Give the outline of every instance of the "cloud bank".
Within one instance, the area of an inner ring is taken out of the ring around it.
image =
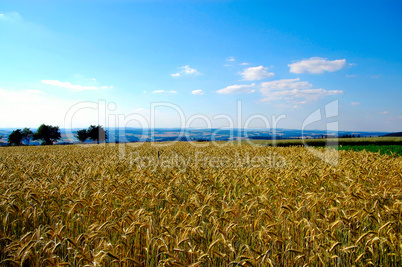
[[[74,91],[78,91],[95,90],[112,88],[113,87],[103,86],[92,86],[76,85],[72,84],[69,82],[62,82],[58,80],[42,80],[41,82],[44,84],[50,85],[63,88],[69,89]]]
[[[225,94],[242,93],[252,93],[256,90],[252,89],[255,85],[255,83],[254,83],[250,85],[236,85],[228,86],[224,88],[217,91],[218,94]]]
[[[312,58],[293,63],[288,65],[290,68],[290,72],[299,74],[306,73],[317,74],[321,74],[325,72],[325,71],[330,72],[338,71],[339,70],[346,66],[346,59],[332,60],[332,61],[325,58],[316,57],[312,57]]]
[[[274,76],[274,73],[266,71],[269,69],[267,67],[259,66],[257,67],[251,67],[246,69],[242,72],[240,73],[242,76],[244,80],[252,81],[253,80],[259,80],[272,77]]]
[[[204,95],[205,93],[201,90],[193,90],[192,93],[194,95]]]
[[[262,83],[260,87],[260,91],[265,98],[261,100],[265,102],[269,102],[279,100],[284,100],[289,102],[302,104],[307,103],[307,101],[315,100],[329,95],[336,95],[344,93],[342,90],[325,90],[321,88],[317,89],[310,89],[314,86],[308,82],[304,81],[300,81],[300,77],[295,79],[285,79]]]
[[[164,93],[177,94],[177,91],[171,90],[172,91],[160,90],[154,90],[156,91],[151,92],[155,94],[156,93]]]
[[[171,74],[172,77],[179,77],[183,75],[200,75],[201,73],[195,69],[190,67],[189,65],[185,65],[187,66],[180,67],[181,71],[176,73]]]

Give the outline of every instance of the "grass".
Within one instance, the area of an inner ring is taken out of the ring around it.
[[[381,154],[391,155],[402,156],[402,145],[377,145],[371,144],[373,145],[354,145],[338,146],[339,151],[340,150],[344,150],[363,151],[368,151],[376,153],[378,152]]]
[[[165,143],[163,147],[156,147],[151,144],[128,144],[124,146],[112,145],[9,147],[0,149],[0,266],[7,266],[229,266],[402,266],[402,158],[363,151],[339,151],[339,165],[333,166],[320,160],[304,147],[233,146],[229,143],[199,143],[195,146],[188,142],[174,144]]]
[[[273,146],[273,145],[285,147],[290,146],[298,146],[306,144],[310,146],[315,146],[338,145],[346,146],[359,145],[402,145],[402,137],[368,137],[364,138],[346,138],[330,139],[332,138],[326,139],[287,139],[281,140],[283,139],[275,140],[256,140],[242,141],[245,143],[250,143],[258,145],[262,145]]]
[[[368,138],[350,138],[328,139],[310,139],[302,140],[298,139],[274,140],[261,140],[241,141],[244,143],[252,143],[256,145],[273,146],[285,147],[292,146],[302,146],[306,145],[310,146],[317,147],[333,146],[340,150],[368,151],[376,153],[378,152],[382,154],[401,156],[402,154],[402,137],[372,137]]]

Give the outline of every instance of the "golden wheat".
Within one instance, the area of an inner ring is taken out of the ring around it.
[[[397,266],[402,265],[402,158],[363,152],[340,151],[339,165],[332,166],[317,158],[302,147],[294,147],[216,146],[209,144],[203,147],[195,147],[188,143],[178,143],[156,148],[147,143],[137,147],[125,146],[123,154],[118,145],[14,147],[0,149],[0,265],[19,266],[52,266],[56,265],[75,266],[226,266],[230,265],[253,266],[331,265],[348,266],[356,265]]]

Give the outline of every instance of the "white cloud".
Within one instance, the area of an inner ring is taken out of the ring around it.
[[[402,116],[398,116],[399,119],[402,119]]]
[[[194,95],[204,95],[204,92],[201,90],[193,90],[192,93]]]
[[[171,90],[172,91],[160,90],[156,90],[151,93],[166,93],[177,94],[177,91]]]
[[[190,65],[185,65],[187,66],[180,67],[181,71],[177,73],[171,74],[172,77],[179,77],[183,75],[200,75],[201,73],[195,69],[190,67],[188,66]]]
[[[1,13],[0,16],[0,21],[4,21],[13,22],[21,21],[22,19],[22,18],[18,12],[11,12],[7,13]]]
[[[256,90],[252,89],[255,85],[255,83],[254,83],[250,85],[234,85],[226,87],[217,91],[215,91],[219,94],[225,94],[242,93],[252,93]]]
[[[7,114],[1,117],[0,124],[0,128],[17,128],[28,127],[35,128],[43,123],[61,127],[62,128],[83,128],[95,124],[100,124],[100,115],[110,118],[109,114],[114,116],[117,114],[131,114],[133,110],[132,106],[116,105],[116,109],[110,108],[113,102],[102,103],[97,96],[83,100],[82,98],[67,98],[74,95],[64,95],[59,97],[39,90],[24,90],[4,89],[0,88],[0,114]],[[116,127],[114,120],[108,125],[111,127]],[[99,112],[106,110],[106,113],[100,114]],[[94,108],[94,105],[98,105],[98,108]],[[72,113],[68,111],[76,110]],[[146,121],[150,121],[148,116]],[[72,117],[67,116],[72,114]],[[146,114],[148,112],[142,111]]]
[[[371,78],[376,79],[380,78],[380,76],[378,75],[373,75],[375,76],[371,76]]]
[[[384,112],[380,112],[380,114],[385,115],[389,113],[388,111],[382,111]]]
[[[318,89],[296,89],[270,92],[270,93],[266,95],[268,96],[261,101],[268,102],[276,100],[283,100],[283,99],[288,101],[296,99],[304,99],[309,101],[316,100],[325,96],[342,94],[344,92],[340,90],[328,90],[328,91],[321,88]],[[305,103],[308,101],[302,101]]]
[[[261,93],[266,94],[273,90],[277,90],[298,89],[302,89],[311,88],[312,86],[313,85],[306,81],[300,81],[300,77],[295,79],[284,79],[267,82],[262,83],[261,86]]]
[[[297,74],[305,73],[320,74],[326,71],[331,72],[333,72],[342,69],[346,64],[346,59],[332,60],[332,61],[325,58],[316,57],[312,57],[312,58],[293,63],[288,65],[290,68],[290,72],[293,73],[299,73]]]
[[[230,62],[234,62],[235,60],[235,58],[231,56],[227,58],[226,57],[226,61]]]
[[[249,65],[249,63],[245,62],[239,64],[243,66]]]
[[[266,97],[261,101],[268,102],[278,100],[283,100],[293,102],[291,103],[304,104],[308,101],[314,100],[330,95],[336,95],[344,93],[340,90],[325,90],[321,88],[317,89],[311,89],[312,85],[308,82],[304,81],[300,81],[300,77],[295,79],[285,79],[262,83],[260,87],[260,92]]]
[[[353,106],[357,106],[361,104],[358,102],[351,102],[352,107]]]
[[[183,73],[188,75],[190,74],[194,74],[196,75],[200,73],[196,70],[197,69],[191,68],[187,65],[181,68],[183,69],[182,72]]]
[[[0,120],[0,127],[37,127],[43,123],[61,126],[63,126],[59,123],[63,122],[67,111],[74,103],[74,101],[52,97],[39,90],[10,90],[0,89],[0,114],[7,114]]]
[[[352,78],[359,76],[355,74],[354,75],[350,75],[346,74],[345,77]]]
[[[44,92],[39,90],[24,90],[18,91],[10,90],[0,89],[0,94],[1,98],[0,99],[6,99],[12,101],[20,99],[22,102],[31,100],[33,101],[38,97],[44,95]]]
[[[296,109],[301,108],[301,105],[295,104],[297,105],[292,106],[291,111],[294,111]]]
[[[270,72],[267,71],[268,68],[267,67],[259,66],[257,67],[251,67],[244,70],[241,74],[244,80],[250,80],[248,81],[255,80],[259,80],[271,77],[275,76],[274,75],[274,73]]]
[[[50,85],[63,88],[69,89],[75,91],[76,91],[95,90],[113,88],[112,87],[104,86],[99,86],[101,87],[90,85],[92,86],[78,85],[74,85],[69,82],[63,82],[56,80],[42,80],[41,82],[44,84]]]

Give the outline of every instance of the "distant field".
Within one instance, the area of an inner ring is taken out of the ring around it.
[[[254,144],[272,146],[274,145],[283,147],[290,146],[295,146],[302,145],[306,144],[310,146],[343,145],[341,146],[349,145],[362,145],[360,146],[367,145],[402,145],[402,137],[369,137],[365,138],[354,138],[322,139],[299,139],[273,140],[258,140],[242,141],[245,143],[249,142]]]
[[[402,145],[374,145],[370,144],[372,145],[352,145],[338,146],[338,149],[341,150],[365,151],[368,151],[376,153],[378,152],[381,154],[391,155],[402,156]]]
[[[350,138],[328,139],[305,139],[304,142],[309,146],[319,147],[332,146],[340,150],[346,150],[363,151],[363,150],[376,153],[378,152],[382,154],[401,156],[402,154],[402,137],[376,137],[372,138]],[[278,140],[274,141],[270,140],[262,141],[264,140],[252,141],[242,141],[245,143],[251,142],[254,144],[260,145],[285,147],[292,146],[304,146],[303,140],[297,139],[289,139],[287,140]]]
[[[315,157],[305,147],[235,146],[222,142],[218,146],[208,142],[195,146],[185,141],[158,148],[149,143],[125,145],[123,153],[116,144],[0,148],[0,266],[305,266],[402,266],[402,159],[376,153],[348,151],[339,151],[339,165],[332,166]]]

